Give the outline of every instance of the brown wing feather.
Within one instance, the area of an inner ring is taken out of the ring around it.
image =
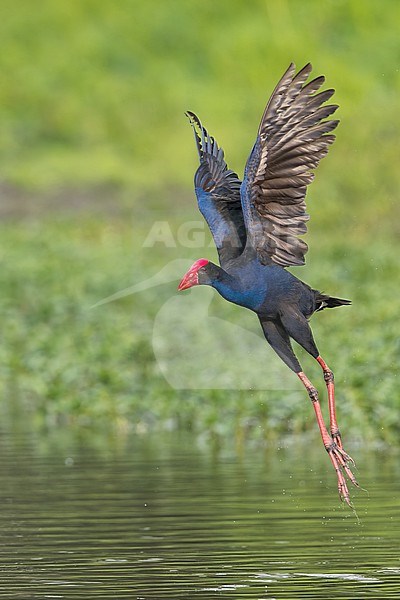
[[[338,120],[325,120],[337,110],[337,105],[323,105],[335,92],[331,89],[317,93],[325,79],[321,76],[306,84],[312,68],[309,63],[295,75],[295,67],[292,63],[277,85],[264,111],[259,127],[257,139],[247,163],[241,191],[243,211],[249,242],[254,248],[263,264],[275,263],[281,266],[299,265],[304,264],[304,256],[308,249],[306,243],[297,237],[306,233],[308,217],[306,210],[305,198],[308,186],[314,178],[312,171],[326,154],[335,137],[330,132],[337,127]]]

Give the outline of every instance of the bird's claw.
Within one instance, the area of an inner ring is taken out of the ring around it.
[[[353,467],[357,467],[354,460],[350,455],[345,452],[342,445],[339,446],[336,441],[337,451],[346,465],[347,467],[350,463]]]
[[[338,486],[339,496],[341,500],[346,502],[351,508],[352,506],[350,496],[344,474],[345,473],[353,485],[359,488],[359,485],[351,470],[349,464],[356,466],[354,461],[341,447],[340,448],[334,440],[333,442],[327,449],[329,455],[338,477]]]
[[[343,445],[341,437],[339,430],[335,430],[337,431],[331,432],[331,436],[333,441],[336,445],[338,448],[338,450],[342,452],[343,458],[344,458],[346,462],[351,463],[355,468],[355,462],[352,457],[345,452],[343,448]]]

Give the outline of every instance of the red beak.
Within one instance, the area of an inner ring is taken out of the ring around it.
[[[200,259],[194,263],[184,276],[179,284],[178,289],[180,291],[191,288],[196,285],[199,285],[198,274],[199,269],[205,266],[209,261],[206,259]]]
[[[184,276],[179,284],[178,289],[180,291],[187,289],[188,289],[193,286],[198,285],[198,274],[197,270],[193,270],[192,267]]]

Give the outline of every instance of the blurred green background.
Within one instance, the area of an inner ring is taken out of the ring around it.
[[[225,149],[231,167],[241,173],[268,96],[291,60],[300,68],[311,60],[315,74],[325,73],[328,87],[335,86],[341,124],[329,158],[321,164],[307,199],[311,219],[307,241],[310,246],[306,267],[292,271],[312,286],[353,300],[352,306],[314,316],[313,327],[320,350],[336,374],[339,419],[346,438],[357,441],[397,443],[399,431],[398,267],[400,216],[398,197],[400,56],[400,3],[396,0],[287,0],[242,2],[238,0],[108,1],[104,0],[13,2],[5,0],[0,9],[0,72],[1,242],[0,259],[2,343],[0,349],[1,415],[13,420],[22,414],[40,428],[68,424],[124,431],[183,427],[216,440],[268,439],[316,430],[307,395],[297,393],[213,389],[213,373],[203,369],[210,389],[177,390],[167,382],[154,353],[154,324],[160,309],[176,294],[176,280],[92,309],[93,304],[113,293],[154,276],[174,259],[216,258],[207,241],[201,249],[179,242],[179,228],[189,221],[200,221],[191,184],[197,161],[192,136],[183,111],[195,110]],[[257,319],[214,295],[207,314],[241,326],[259,336]],[[183,325],[174,329],[184,342],[213,349],[206,319],[196,319],[194,292],[184,298],[188,311],[192,305],[194,329],[189,338]],[[142,247],[155,221],[166,221],[173,241]],[[278,360],[265,344],[264,354],[243,356],[243,362],[263,375],[265,364],[278,365]],[[323,380],[312,360],[300,351],[304,369],[323,391]],[[230,360],[230,348],[226,348],[226,365]]]

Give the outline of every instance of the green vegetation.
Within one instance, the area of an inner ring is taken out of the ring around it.
[[[177,390],[170,386],[154,353],[154,322],[175,293],[175,280],[91,309],[97,301],[152,276],[176,259],[215,255],[207,243],[202,247],[142,245],[155,221],[168,221],[175,241],[181,224],[199,220],[192,189],[192,176],[196,163],[194,144],[183,113],[187,108],[197,111],[225,148],[231,167],[240,171],[250,149],[263,106],[276,81],[292,59],[299,67],[311,60],[316,73],[324,72],[340,106],[338,138],[327,160],[322,162],[308,198],[310,221],[308,265],[293,272],[313,286],[353,300],[353,306],[314,316],[313,327],[321,352],[336,373],[340,421],[347,438],[392,442],[398,440],[400,397],[396,386],[399,358],[397,325],[399,228],[398,171],[400,48],[396,24],[400,17],[400,4],[395,0],[380,4],[372,0],[251,2],[228,1],[113,2],[87,0],[77,3],[43,1],[40,9],[26,0],[2,5],[0,72],[0,148],[2,187],[0,236],[2,343],[0,347],[1,408],[3,415],[27,414],[37,425],[67,423],[146,430],[163,427],[187,427],[214,435],[265,437],[316,428],[306,395],[295,390],[276,392],[211,389]],[[258,333],[258,326],[250,314],[214,296],[208,314]],[[190,337],[183,325],[173,338],[212,350],[211,330],[194,314]],[[263,375],[265,363],[279,364],[265,344],[264,354],[244,356],[243,362]],[[309,358],[301,352],[304,368],[323,391],[323,377]],[[195,307],[195,289],[185,302]],[[212,371],[203,374],[213,388]]]

